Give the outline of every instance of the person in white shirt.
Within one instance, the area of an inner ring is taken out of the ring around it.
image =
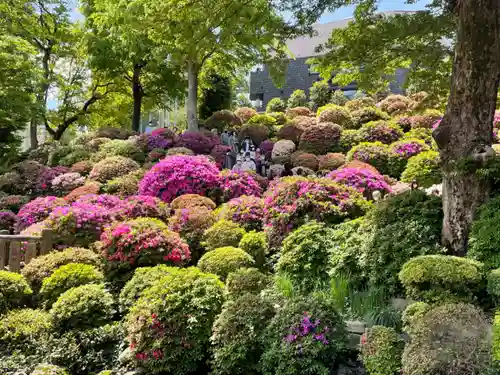
[[[242,170],[245,171],[256,171],[256,166],[255,162],[251,159],[250,154],[248,151],[245,155],[245,158],[242,164]]]

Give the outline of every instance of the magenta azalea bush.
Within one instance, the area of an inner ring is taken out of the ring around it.
[[[64,199],[53,196],[49,196],[45,197],[40,197],[35,199],[21,207],[18,213],[18,231],[21,231],[35,223],[40,222],[47,218],[56,208],[61,207],[67,207],[68,205]]]
[[[216,145],[212,150],[210,154],[215,160],[216,163],[218,168],[222,168],[226,158],[226,154],[231,151],[231,147],[223,145]]]
[[[192,150],[196,154],[209,154],[216,145],[220,144],[219,138],[214,137],[210,134],[204,134],[200,132],[186,131],[180,135],[179,140],[179,145],[186,148]]]
[[[197,194],[204,195],[215,188],[219,187],[220,183],[219,171],[215,165],[209,161],[207,157],[203,156],[182,156],[180,155],[167,157],[156,164],[145,175],[139,184],[139,194],[157,197],[165,202],[169,203],[178,196],[185,194]]]
[[[268,160],[271,158],[272,152],[274,146],[274,142],[273,142],[269,140],[266,140],[262,142],[259,147],[260,149],[260,153],[264,155],[265,155],[266,160]]]
[[[430,150],[424,141],[417,139],[407,139],[394,143],[390,145],[390,152],[401,157],[407,159],[421,152]]]
[[[87,204],[99,206],[105,209],[114,210],[119,210],[122,204],[122,200],[118,197],[113,195],[105,194],[86,194],[79,197],[75,202],[77,204]]]
[[[7,231],[11,234],[13,233],[17,225],[17,217],[13,212],[9,211],[0,211],[0,230],[3,231]]]
[[[254,230],[262,230],[263,225],[264,207],[264,200],[256,196],[248,196],[244,195],[237,198],[232,199],[221,208],[221,217],[239,224],[244,227],[247,231]]]
[[[262,192],[261,186],[259,184],[250,173],[246,172],[242,172],[227,170],[223,170],[220,175],[221,177],[220,187],[222,190],[223,199],[226,201],[240,196],[245,195],[261,196]]]
[[[155,197],[147,196],[135,195],[137,196],[131,196],[125,199],[121,204],[121,209],[124,216],[131,219],[141,217],[145,217],[163,219],[169,217],[169,206],[160,199]]]
[[[329,173],[327,177],[332,179],[340,184],[352,187],[364,195],[367,199],[371,199],[374,191],[379,191],[382,193],[391,193],[391,188],[384,179],[383,176],[368,169],[354,168],[343,168]]]

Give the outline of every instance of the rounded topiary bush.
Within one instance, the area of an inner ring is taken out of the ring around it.
[[[278,139],[287,140],[291,141],[297,144],[299,141],[304,129],[298,125],[292,122],[293,123],[288,123],[284,125],[279,129],[277,133],[277,137]]]
[[[52,189],[60,194],[64,194],[76,188],[85,184],[85,178],[78,173],[72,172],[68,172],[70,173],[65,173],[58,176],[53,179],[51,183]]]
[[[260,197],[262,193],[262,189],[258,182],[254,179],[254,175],[248,172],[242,171],[223,170],[220,175],[220,189],[222,193],[222,197],[225,202],[244,195],[251,196],[256,196]]]
[[[114,312],[113,307],[114,303],[112,295],[104,289],[104,285],[100,284],[84,285],[70,289],[62,294],[53,305],[50,311],[54,324],[59,330],[76,329],[82,329],[96,327],[106,323],[110,321]]]
[[[373,121],[384,120],[389,120],[390,116],[386,113],[375,107],[365,107],[351,112],[352,123],[354,129],[359,129],[362,125]]]
[[[306,106],[307,104],[307,97],[304,91],[305,90],[294,90],[288,99],[287,102],[289,108],[302,107]]]
[[[89,178],[96,180],[100,182],[105,182],[112,179],[128,174],[128,173],[140,168],[139,164],[133,160],[129,158],[121,156],[110,156],[98,162],[94,165],[92,170],[89,175]]]
[[[226,291],[230,299],[234,299],[247,293],[258,294],[263,290],[267,289],[272,283],[272,279],[269,275],[265,275],[256,268],[240,268],[234,272],[230,273],[226,282]]]
[[[210,198],[202,196],[198,194],[184,194],[174,199],[171,204],[171,208],[174,210],[190,208],[199,207],[205,207],[209,209],[215,209],[216,205]]]
[[[186,194],[197,194],[204,195],[209,191],[219,186],[220,182],[219,171],[213,163],[203,156],[172,156],[162,160],[151,168],[144,176],[139,185],[139,193],[143,195],[156,196],[169,204],[176,197]]]
[[[95,137],[99,138],[118,139],[125,140],[134,134],[129,129],[121,128],[105,127],[107,128],[101,128],[96,132]]]
[[[359,130],[359,134],[363,142],[380,142],[388,145],[399,140],[404,134],[399,126],[390,122],[384,121],[375,121],[364,124]]]
[[[384,99],[377,104],[380,109],[385,112],[392,114],[404,112],[410,110],[412,106],[413,102],[410,98],[402,95],[389,95]]]
[[[295,150],[295,143],[289,140],[279,140],[274,144],[272,152],[272,160],[276,163],[280,163],[284,164],[290,160],[292,154]]]
[[[264,338],[265,350],[261,358],[263,375],[303,375],[313,369],[315,374],[328,374],[340,359],[347,345],[347,337],[343,321],[330,300],[322,296],[312,295],[310,296],[288,300],[284,306],[278,311],[266,329]]]
[[[242,268],[247,268],[253,266],[255,262],[251,256],[241,249],[233,247],[222,247],[205,253],[198,262],[198,266],[203,272],[212,273],[221,277],[221,279],[225,279],[230,273]]]
[[[389,160],[390,154],[388,146],[383,144],[380,142],[364,142],[355,146],[348,152],[347,156],[347,160],[350,161],[357,160],[371,165],[383,174],[389,174]]]
[[[373,326],[362,336],[361,353],[361,359],[365,368],[369,375],[378,375],[395,374],[399,372],[401,368],[401,359],[404,347],[404,342],[394,328],[381,326]]]
[[[246,107],[243,107],[236,109],[234,113],[237,116],[241,119],[243,123],[247,123],[253,116],[257,115],[257,111],[255,109]]]
[[[149,196],[134,195],[124,199],[120,204],[121,214],[125,217],[131,219],[142,217],[165,219],[170,215],[170,209],[168,205],[158,198]]]
[[[349,151],[355,146],[362,142],[361,137],[358,130],[350,129],[346,129],[342,131],[338,147],[341,152],[346,153]]]
[[[315,171],[318,169],[318,163],[319,165],[318,159],[316,155],[300,151],[297,151],[291,155],[291,161],[293,166],[296,167],[304,167],[309,169]]]
[[[390,174],[395,177],[399,177],[404,170],[406,166],[409,159],[414,156],[422,152],[430,150],[430,147],[423,141],[419,139],[405,139],[391,144],[389,148],[390,154]]]
[[[204,121],[203,127],[210,130],[212,129],[216,129],[220,132],[230,128],[237,128],[241,126],[243,122],[241,118],[230,110],[219,110],[221,111],[214,112],[209,118]]]
[[[293,119],[299,116],[310,116],[311,112],[309,108],[302,106],[299,106],[295,107],[287,109],[286,114],[287,117],[291,119]]]
[[[276,112],[274,113],[260,114],[256,114],[258,115],[252,117],[248,122],[248,124],[256,124],[263,125],[270,129],[274,126],[279,124],[276,118],[272,116],[277,114],[276,113],[285,112],[283,111],[269,111],[272,112]]]
[[[342,129],[339,125],[331,123],[318,123],[317,125],[307,128],[301,136],[299,146],[300,150],[318,155],[324,154],[334,150],[338,147],[338,143],[341,135]]]
[[[194,156],[195,154],[192,150],[185,147],[174,147],[167,150],[167,156],[176,156],[181,155]]]
[[[385,180],[383,176],[378,173],[373,173],[371,170],[359,168],[342,168],[332,172],[326,177],[333,179],[334,181],[344,185],[352,187],[364,195],[368,199],[372,199],[374,191],[378,191],[383,194],[390,193],[391,189]]]
[[[406,292],[406,297],[430,303],[445,301],[454,302],[461,301],[468,302],[472,302],[483,286],[483,264],[474,260],[446,255],[426,255],[412,258],[404,264],[399,274],[399,278]]]
[[[82,248],[68,248],[59,252],[54,252],[34,258],[21,270],[22,275],[28,280],[33,289],[38,290],[42,283],[43,279],[50,277],[56,269],[64,265],[71,263],[90,264],[88,265],[99,266],[101,263],[101,259],[99,255],[90,250]]]
[[[217,222],[203,233],[203,244],[207,250],[215,250],[215,249],[228,246],[237,247],[244,234],[245,234],[245,230],[238,224],[231,221],[222,219]]]
[[[214,275],[206,274],[195,268],[189,268],[173,275],[167,275],[158,280],[152,287],[148,288],[134,305],[127,316],[124,325],[128,334],[127,339],[135,361],[149,373],[153,374],[166,373],[182,375],[194,373],[202,368],[207,359],[212,326],[221,309],[223,298],[223,283]]]
[[[18,217],[13,212],[9,211],[0,211],[0,230],[4,231],[4,230],[8,232],[9,234],[13,234],[14,230],[17,228],[18,224]]]
[[[370,97],[364,97],[356,99],[350,100],[345,104],[345,106],[348,110],[353,111],[358,110],[365,107],[374,107],[376,103],[374,99]]]
[[[36,366],[34,370],[30,375],[69,375],[69,373],[63,368],[55,365],[49,364],[40,364]]]
[[[72,288],[87,284],[98,284],[104,282],[104,275],[94,266],[86,264],[70,263],[59,268],[50,276],[44,279],[40,290],[40,294],[46,305],[49,307],[54,303],[61,294]]]
[[[35,199],[24,205],[19,209],[18,216],[19,221],[18,224],[18,231],[21,231],[33,224],[42,221],[47,218],[50,214],[55,208],[60,207],[68,206],[67,202],[63,199],[52,196],[45,197],[40,197]]]
[[[178,145],[193,151],[196,154],[209,154],[216,144],[220,144],[219,139],[210,135],[195,131],[186,131],[179,136]]]
[[[266,107],[266,112],[284,112],[286,109],[286,103],[283,99],[276,97],[271,99],[268,103]]]
[[[264,141],[269,138],[270,133],[270,129],[266,126],[259,123],[252,124],[246,124],[241,127],[238,133],[238,138],[241,143],[246,137],[249,137],[256,146],[258,146]]]
[[[6,210],[11,211],[15,213],[17,213],[21,207],[30,201],[30,199],[28,196],[16,195],[8,195],[6,196],[1,196],[0,199],[0,210]]]
[[[334,170],[345,164],[346,160],[346,158],[344,154],[338,153],[326,153],[328,154],[318,156],[318,169],[321,171],[325,170],[330,171]]]
[[[138,193],[138,188],[139,182],[143,177],[146,172],[144,169],[138,169],[127,174],[113,179],[109,180],[103,188],[106,193],[116,195],[120,197],[126,197],[134,195]]]
[[[264,140],[260,145],[260,151],[261,155],[264,155],[266,159],[267,160],[271,159],[271,156],[274,145],[274,142],[269,140]]]
[[[317,112],[318,122],[322,123],[323,122],[327,122],[337,124],[344,128],[352,128],[352,120],[350,115],[348,111],[344,107],[333,104],[327,104],[327,105],[319,108]]]
[[[310,291],[315,289],[319,289],[327,284],[329,280],[328,269],[328,264],[329,252],[333,249],[333,244],[330,239],[332,236],[332,229],[326,227],[324,224],[316,222],[310,222],[298,228],[285,238],[277,265],[277,269],[278,273],[287,275],[293,283],[293,285],[303,291]]]
[[[20,274],[12,272],[0,270],[0,313],[4,312],[9,309],[22,305],[26,298],[32,294],[32,291],[26,279]]]
[[[409,183],[416,181],[419,187],[427,188],[433,185],[441,183],[442,179],[442,173],[440,167],[440,162],[439,153],[435,151],[426,151],[410,158],[401,176],[401,181]]]
[[[468,257],[469,257],[484,263],[486,269],[491,269],[500,268],[500,255],[498,251],[500,244],[500,233],[499,229],[500,211],[500,197],[494,197],[489,200],[480,207],[475,219],[472,224],[470,235]]]
[[[89,181],[84,185],[77,188],[73,190],[67,195],[63,198],[70,203],[75,201],[79,199],[81,196],[89,194],[98,194],[101,189],[102,185],[102,184],[96,181]]]
[[[251,255],[255,262],[256,267],[262,267],[265,263],[268,246],[267,236],[265,232],[261,232],[251,231],[252,232],[245,233],[241,239],[238,246],[240,248],[250,255]]]
[[[293,124],[304,130],[308,128],[317,124],[317,122],[316,118],[309,115],[305,116],[298,116],[294,118],[291,122]]]
[[[255,196],[246,196],[244,195],[237,198],[232,199],[221,207],[219,211],[219,216],[227,220],[230,220],[241,225],[247,230],[257,229],[256,230],[262,229],[262,223],[264,212],[263,207],[264,203],[263,199]]]

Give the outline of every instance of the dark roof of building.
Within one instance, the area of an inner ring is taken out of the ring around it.
[[[354,18],[352,17],[344,19],[321,24],[314,25],[315,33],[314,37],[302,37],[291,40],[287,43],[288,48],[293,55],[294,58],[308,57],[317,56],[318,54],[315,50],[316,47],[327,42],[333,30],[346,27]],[[416,13],[413,11],[388,11],[386,12],[380,12],[386,15]]]

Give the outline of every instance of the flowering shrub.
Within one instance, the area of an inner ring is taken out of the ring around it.
[[[354,111],[359,110],[366,107],[375,107],[375,100],[370,97],[365,97],[361,98],[348,101],[345,105],[346,108],[350,111]]]
[[[93,167],[93,163],[91,161],[87,160],[84,160],[77,162],[71,166],[71,172],[78,173],[81,175],[86,175],[90,173]]]
[[[304,130],[308,128],[317,124],[317,122],[316,118],[309,116],[297,116],[290,122],[295,125],[299,128]]]
[[[183,155],[195,155],[193,151],[187,148],[183,147],[175,147],[168,150],[167,153],[168,156]]]
[[[150,152],[156,149],[167,149],[172,147],[173,145],[173,140],[171,139],[166,138],[159,134],[155,135],[150,134],[147,138],[147,150]]]
[[[248,136],[257,147],[265,140],[269,138],[270,130],[267,126],[260,124],[244,124],[240,129],[238,133],[238,138],[240,142],[244,140]]]
[[[310,296],[288,300],[284,306],[280,309],[271,321],[266,330],[264,339],[265,351],[261,359],[262,363],[262,374],[267,375],[302,375],[307,373],[314,367],[314,374],[328,374],[330,370],[340,358],[347,344],[347,337],[343,321],[327,297],[312,294]]]
[[[391,176],[399,177],[404,170],[406,166],[408,159],[422,152],[431,150],[424,141],[417,139],[405,139],[394,143],[390,145],[389,150],[391,154],[389,162],[390,162],[390,171]]]
[[[344,107],[333,104],[328,104],[321,107],[317,110],[318,122],[328,122],[340,125],[344,128],[352,128],[352,121],[351,117],[348,112]]]
[[[287,140],[280,140],[275,143],[272,152],[272,158],[273,162],[278,163],[285,163],[290,160],[291,155],[295,150],[295,145],[293,141]]]
[[[180,375],[185,375],[195,373],[205,365],[210,342],[211,330],[214,321],[221,309],[223,297],[223,284],[216,276],[203,273],[196,268],[180,269],[178,273],[164,276],[146,290],[131,309],[125,320],[124,326],[128,334],[127,339],[131,351],[136,362],[150,374],[162,372]]]
[[[361,343],[361,358],[365,367],[370,375],[379,375],[394,374],[399,372],[401,368],[401,358],[404,347],[404,342],[393,328],[381,326],[373,326],[362,336]]]
[[[243,123],[247,123],[253,116],[257,115],[257,111],[255,109],[246,107],[242,107],[237,109],[235,109],[237,110],[233,113],[241,119]]]
[[[59,207],[66,207],[68,206],[67,202],[63,199],[52,196],[43,197],[37,198],[32,201],[21,207],[18,213],[19,222],[18,225],[18,230],[21,231],[33,224],[44,220],[50,215],[52,211]]]
[[[291,122],[282,126],[278,131],[277,134],[277,138],[280,139],[289,140],[295,142],[293,143],[298,143],[302,134],[304,130],[304,129],[295,123]]]
[[[309,117],[311,113],[310,109],[306,107],[300,106],[296,107],[287,109],[286,114],[287,117],[291,119],[293,119],[296,117],[301,116],[305,116]]]
[[[442,179],[442,175],[440,167],[439,153],[435,151],[426,151],[410,158],[401,176],[401,181],[410,183],[414,181],[421,187],[429,187],[435,184],[441,183]]]
[[[238,224],[228,220],[221,219],[212,226],[205,231],[203,235],[203,240],[202,245],[208,250],[214,250],[221,247],[230,246],[236,247],[239,243],[246,231]]]
[[[9,211],[0,211],[0,230],[5,230],[9,232],[7,233],[13,234],[14,231],[17,226],[18,219],[16,215],[13,212]]]
[[[291,155],[291,161],[293,166],[296,167],[304,167],[310,169],[314,171],[318,169],[318,159],[316,155],[300,151],[297,151]]]
[[[132,219],[142,217],[165,219],[169,217],[169,206],[158,198],[149,196],[134,195],[127,198],[122,202],[120,202],[120,209],[122,214],[126,217]]]
[[[4,175],[8,182],[7,186],[1,186],[1,190],[8,192],[16,192],[29,195],[42,195],[50,192],[51,186],[51,181],[58,175],[68,172],[70,170],[65,167],[59,167],[51,168],[40,164],[36,162],[27,160],[23,162],[16,164],[11,172]],[[5,185],[1,181],[0,185]]]
[[[174,210],[189,208],[200,207],[204,207],[210,209],[215,209],[216,205],[210,198],[206,197],[196,194],[184,194],[174,199],[171,204],[171,208]]]
[[[389,174],[389,157],[390,155],[388,146],[383,144],[380,142],[364,142],[354,147],[348,152],[347,157],[348,161],[358,160],[371,165],[381,172],[383,174]]]
[[[221,217],[239,224],[243,226],[247,230],[258,229],[256,230],[262,229],[263,205],[263,199],[255,196],[250,196],[242,195],[242,196],[232,199],[227,203],[221,207],[220,212]]]
[[[216,145],[212,150],[210,154],[215,160],[216,163],[218,168],[222,168],[225,162],[226,156],[227,153],[231,151],[231,147],[230,146],[220,145]]]
[[[30,375],[69,375],[67,371],[63,368],[55,365],[49,364],[38,364]]]
[[[266,160],[269,160],[271,157],[272,151],[275,143],[274,142],[269,140],[265,140],[259,146],[261,154],[265,155]]]
[[[328,154],[318,156],[318,168],[320,171],[323,170],[330,170],[328,171],[334,170],[345,164],[346,160],[346,156],[340,153],[326,153]]]
[[[386,144],[390,144],[398,140],[404,136],[403,131],[398,127],[400,126],[384,121],[374,121],[363,125],[359,130],[359,134],[362,141],[367,142],[380,142]]]
[[[378,173],[374,173],[368,169],[352,168],[344,168],[331,172],[328,177],[341,184],[352,187],[364,195],[368,199],[372,199],[372,195],[374,191],[379,191],[384,194],[391,192],[391,189],[384,179],[383,176]]]
[[[186,131],[180,135],[179,140],[179,145],[186,148],[192,150],[196,154],[210,154],[211,150],[218,144],[220,144],[219,139],[210,137],[200,132],[190,131]]]
[[[88,177],[103,183],[114,178],[122,176],[127,174],[132,171],[136,170],[140,168],[139,164],[132,159],[121,156],[111,156],[104,159],[96,163],[93,168]]]
[[[357,130],[351,129],[347,129],[342,131],[338,146],[338,148],[341,152],[346,153],[361,142],[361,136]]]
[[[130,158],[139,162],[143,162],[145,157],[143,151],[138,147],[136,143],[130,140],[123,140],[115,139],[102,144],[99,148],[99,153],[93,154],[92,159],[97,161],[102,160],[102,158],[113,156],[120,156]]]
[[[264,224],[273,232],[272,241],[279,243],[283,236],[309,219],[314,219],[327,223],[338,223],[346,219],[361,216],[368,207],[368,203],[362,198],[361,194],[351,188],[340,185],[329,179],[314,179],[299,177],[286,177],[272,183],[264,198]]]
[[[24,277],[17,273],[0,270],[0,290],[2,291],[0,295],[0,313],[4,313],[9,309],[20,306],[31,293],[32,295],[32,291]]]
[[[204,123],[204,127],[209,130],[216,129],[221,132],[226,129],[233,128],[239,128],[242,124],[242,119],[230,110],[221,110],[212,114]]]
[[[107,182],[103,190],[110,194],[113,194],[121,197],[125,197],[137,194],[138,190],[139,181],[145,176],[143,175],[147,172],[143,169],[137,169],[123,176],[112,179]]]
[[[121,209],[122,202],[120,198],[112,195],[104,194],[96,195],[98,194],[88,194],[79,197],[74,203],[73,206],[84,204],[82,205],[93,205],[100,206],[108,210],[117,210]]]
[[[282,99],[278,97],[276,97],[271,99],[268,103],[266,107],[266,112],[284,112],[286,109],[286,102]]]
[[[226,247],[218,248],[208,252],[203,255],[198,262],[197,266],[201,271],[218,275],[222,280],[226,279],[229,274],[241,268],[246,268],[254,266],[254,261],[252,257],[241,249],[229,246]]]
[[[83,195],[92,194],[98,194],[100,190],[101,186],[101,184],[92,180],[84,185],[75,189],[68,194],[64,199],[68,202],[73,202]]]
[[[68,192],[80,186],[84,185],[85,181],[85,177],[83,177],[79,174],[74,172],[65,173],[60,175],[56,177],[52,180],[52,187],[54,191],[61,192]]]
[[[190,261],[190,253],[189,246],[182,240],[178,234],[169,230],[166,224],[157,219],[145,218],[140,218],[123,222],[118,222],[105,229],[101,236],[100,243],[100,248],[104,256],[107,268],[114,274],[127,272],[134,268],[142,266],[152,266],[161,263],[166,263],[174,265],[181,265]]]
[[[410,110],[413,103],[411,99],[405,96],[401,95],[389,95],[384,99],[377,104],[377,105],[381,110],[390,114],[394,114],[404,112]]]
[[[220,174],[220,188],[222,191],[223,197],[225,201],[245,195],[261,196],[262,190],[259,184],[255,180],[251,174],[247,172],[242,172],[227,170],[223,170]]]
[[[342,129],[339,125],[331,123],[320,123],[305,129],[300,139],[299,149],[303,151],[319,155],[329,152],[334,150],[338,145]]]
[[[139,191],[140,195],[144,195],[155,196],[168,203],[178,196],[185,194],[198,194],[202,195],[219,186],[220,182],[219,171],[205,156],[172,156],[164,159],[152,167],[144,176],[139,185]]]
[[[358,129],[364,124],[372,121],[385,120],[389,120],[390,116],[386,113],[375,107],[365,107],[358,110],[351,112],[352,123],[354,129]]]

